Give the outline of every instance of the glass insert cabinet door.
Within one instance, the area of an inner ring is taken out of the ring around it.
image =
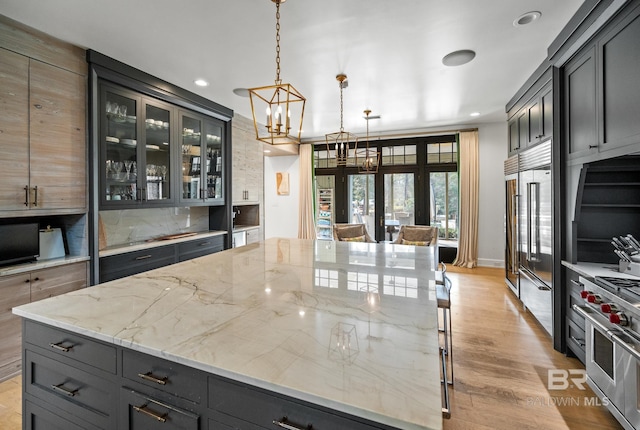
[[[101,197],[102,208],[131,207],[164,204],[173,199],[171,182],[172,108],[158,101],[141,97],[135,93],[103,84],[101,95],[101,139],[103,143],[101,150],[101,176],[104,193]]]
[[[101,198],[103,205],[117,205],[126,202],[130,203],[141,200],[137,182],[137,173],[140,163],[140,155],[138,149],[138,109],[140,105],[140,98],[109,88],[103,88],[101,100],[101,117],[102,161],[103,186],[104,194]]]
[[[223,128],[221,123],[213,119],[183,112],[180,116],[182,132],[181,137],[181,157],[182,183],[180,191],[180,201],[224,202],[223,188]]]

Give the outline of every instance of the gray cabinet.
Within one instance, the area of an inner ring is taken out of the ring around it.
[[[390,427],[219,376],[207,373],[194,368],[28,320],[23,322],[26,369],[23,390],[25,429],[73,429],[135,430],[146,429],[218,430],[255,430],[275,428],[277,421],[288,427],[283,428],[350,430],[391,430]]]
[[[154,269],[224,250],[224,241],[225,235],[219,235],[183,242],[117,254],[100,258],[100,282],[106,282]]]
[[[117,428],[123,430],[152,430],[156,429],[179,430],[196,430],[200,429],[200,419],[199,415],[177,407],[165,401],[157,399],[150,395],[126,388],[122,388],[120,393],[119,414],[119,424]]]
[[[513,155],[519,151],[535,145],[553,136],[553,93],[551,81],[549,82],[537,91],[535,87],[530,91],[535,93],[527,102],[523,104],[511,118],[508,123],[509,155]]]
[[[566,338],[568,348],[584,365],[585,361],[585,321],[583,317],[572,309],[573,304],[581,305],[584,301],[580,295],[583,287],[579,280],[579,274],[567,268],[563,268],[565,271],[565,287],[567,304],[566,315]]]
[[[564,66],[565,130],[564,135],[567,159],[572,163],[587,162],[618,156],[637,151],[640,146],[640,123],[637,119],[640,115],[640,88],[637,77],[640,70],[640,46],[637,42],[640,38],[640,6],[637,5],[618,15],[594,40],[583,48]]]
[[[147,249],[119,254],[100,258],[100,282],[105,282],[139,273],[172,264],[176,262],[176,250],[174,245],[166,245]]]
[[[601,118],[599,134],[600,151],[603,151],[640,142],[640,85],[638,85],[638,78],[640,71],[640,6],[633,10],[602,36],[597,45],[600,72],[599,77],[599,89],[601,96],[599,107],[599,114]]]
[[[597,151],[597,139],[596,68],[595,48],[591,47],[583,52],[566,65],[564,70],[565,130],[564,141],[568,159],[589,155]]]

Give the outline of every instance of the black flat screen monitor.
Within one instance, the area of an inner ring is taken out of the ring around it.
[[[28,223],[26,224],[16,224],[0,225],[0,266],[3,266],[25,262],[35,261],[39,254],[39,223]]]

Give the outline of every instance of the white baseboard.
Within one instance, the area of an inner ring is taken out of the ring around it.
[[[478,267],[485,267],[500,268],[504,268],[504,260],[490,259],[479,258],[478,261]]]

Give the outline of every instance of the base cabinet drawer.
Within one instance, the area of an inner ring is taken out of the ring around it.
[[[180,243],[178,245],[178,260],[180,262],[199,257],[221,251],[224,249],[224,236],[216,236]]]
[[[39,324],[29,320],[25,320],[24,325],[25,341],[30,344],[44,349],[59,356],[59,360],[70,364],[68,360],[72,360],[76,362],[85,363],[104,371],[115,374],[117,366],[117,350],[115,346],[108,345],[71,332],[45,325]]]
[[[343,415],[296,401],[290,398],[239,383],[213,376],[208,377],[209,392],[209,409],[214,411],[213,418],[217,421],[224,422],[229,417],[240,419],[246,423],[237,428],[256,430],[263,428],[267,429],[284,428],[326,430],[368,430],[384,428],[359,421]]]
[[[24,381],[26,393],[39,399],[84,421],[96,424],[99,428],[108,429],[115,429],[115,405],[116,399],[115,386],[109,381],[71,366],[28,350],[24,354],[25,360],[24,369],[26,373]]]
[[[157,429],[168,430],[199,430],[200,417],[190,412],[176,407],[167,402],[162,401],[131,389],[123,388],[121,391],[119,408],[120,416],[118,429],[123,430],[153,430]]]
[[[130,381],[152,388],[173,397],[186,400],[199,405],[206,396],[206,376],[197,370],[169,361],[128,350],[123,350],[123,377]]]
[[[174,245],[169,245],[109,256],[100,258],[99,262],[100,268],[100,282],[105,282],[113,280],[173,264],[176,262],[176,249]]]
[[[39,405],[29,401],[24,401],[24,407],[23,428],[26,430],[101,430],[89,423],[75,423],[60,416],[60,412],[53,412],[43,407],[41,401]]]

